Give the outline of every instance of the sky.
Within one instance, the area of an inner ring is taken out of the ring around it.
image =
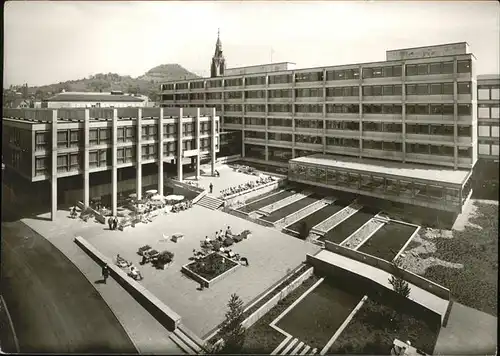
[[[477,60],[477,74],[499,73],[500,6],[497,1],[373,1],[326,1],[322,2],[268,1],[141,2],[99,1],[11,1],[4,3],[4,87],[26,83],[30,85],[43,85],[84,78],[94,74],[111,72],[136,77],[159,64],[176,63],[199,75],[208,76],[219,27],[227,68],[286,61],[296,63],[297,68],[383,61],[387,50],[466,41]]]

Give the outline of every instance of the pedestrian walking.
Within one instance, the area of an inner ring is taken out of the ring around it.
[[[209,186],[210,191],[211,195],[213,191],[213,185],[211,182]]]
[[[114,218],[110,217],[108,219],[108,225],[110,230],[113,230],[113,219]]]
[[[113,220],[113,230],[116,230],[118,222],[118,220],[116,216],[115,216]]]
[[[106,284],[107,279],[109,276],[109,268],[107,264],[105,264],[102,268],[103,283]]]

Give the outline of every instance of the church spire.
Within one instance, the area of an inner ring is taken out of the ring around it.
[[[222,44],[220,38],[220,29],[219,27],[217,38],[214,55],[212,59],[211,68],[211,77],[216,77],[224,75],[225,67],[225,60],[223,54],[222,48]]]

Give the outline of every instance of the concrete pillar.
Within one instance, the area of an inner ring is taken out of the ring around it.
[[[52,123],[51,127],[52,131],[52,153],[51,176],[51,220],[54,221],[56,220],[57,206],[57,200],[58,196],[57,191],[57,154],[58,149],[57,144],[58,146],[57,137],[57,110],[52,110]]]
[[[164,154],[163,149],[163,134],[164,129],[163,108],[160,108],[159,118],[158,123],[158,131],[157,129],[158,135],[158,194],[163,195],[164,178],[163,177],[164,173],[163,164],[163,158]]]
[[[195,176],[197,180],[200,178],[200,149],[201,151],[200,142],[200,109],[196,108],[196,119],[195,125],[196,129],[196,147],[198,152],[197,153],[195,167]]]
[[[112,184],[111,195],[111,205],[112,215],[115,216],[117,215],[117,199],[118,189],[117,184],[118,186],[117,177],[117,124],[118,120],[117,113],[117,109],[113,109],[112,126],[112,131],[111,135],[112,141],[112,179],[111,186]]]
[[[215,125],[216,121],[215,119],[216,115],[216,111],[215,108],[211,108],[211,113],[210,117],[211,123],[211,152],[210,150],[211,158],[211,171],[212,177],[215,173],[215,169],[216,153],[216,134]]]
[[[90,110],[85,108],[84,127],[84,156],[83,165],[84,163],[83,171],[83,175],[84,185],[83,189],[84,195],[83,202],[85,206],[89,206],[90,194],[89,171],[89,141],[90,119]]]
[[[136,128],[137,132],[136,134],[137,138],[136,149],[136,194],[138,200],[142,199],[142,108],[137,108],[137,116],[136,121],[137,125]]]
[[[183,108],[179,108],[178,121],[178,142],[177,157],[176,161],[177,167],[177,173],[178,179],[181,183],[183,180],[183,167],[182,163],[183,161],[182,156],[183,158],[183,119],[182,121],[183,115]]]

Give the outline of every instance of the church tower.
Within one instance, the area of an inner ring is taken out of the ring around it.
[[[224,75],[226,66],[225,65],[225,60],[223,55],[222,46],[220,39],[220,30],[219,30],[216,44],[214,56],[213,56],[211,64],[211,77],[217,77],[222,76]]]

